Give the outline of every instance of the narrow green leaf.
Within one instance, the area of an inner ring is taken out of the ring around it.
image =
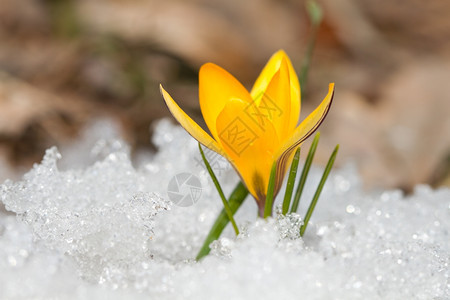
[[[290,205],[292,196],[293,188],[295,184],[295,182],[299,161],[300,153],[300,149],[299,147],[296,151],[290,168],[289,175],[286,188],[284,200],[283,199],[282,213],[284,216],[288,212]]]
[[[304,223],[300,228],[300,235],[303,236],[316,205],[323,188],[326,181],[335,161],[339,149],[339,145],[337,145],[334,150],[330,157],[318,186],[306,214],[304,218]]]
[[[214,241],[218,239],[228,223],[230,219],[223,208],[222,210],[216,219],[207,236],[199,252],[196,257],[197,261],[201,259],[205,256],[209,254],[210,250],[210,244]],[[239,182],[231,194],[229,198],[228,204],[233,215],[234,215],[246,198],[249,193],[245,186],[242,182]]]
[[[308,1],[306,4],[306,8],[309,18],[311,22],[311,33],[308,40],[307,45],[305,56],[303,60],[299,78],[301,86],[302,86],[301,91],[302,96],[301,99],[303,99],[304,91],[306,90],[307,80],[309,69],[311,62],[319,27],[321,23],[323,15],[322,10],[318,3],[315,1]]]
[[[296,192],[292,206],[290,212],[297,212],[300,199],[306,180],[313,160],[317,147],[320,137],[320,132],[318,132],[315,136],[313,141],[310,147],[307,158],[305,162]]]
[[[276,169],[276,162],[275,162],[272,167],[270,175],[268,187],[265,204],[264,213],[264,218],[266,218],[272,215],[272,211],[274,196],[275,181]]]
[[[312,24],[317,26],[318,25],[321,23],[323,17],[323,13],[321,8],[319,4],[315,1],[313,0],[309,0],[311,1],[307,1],[306,6],[307,12]]]
[[[205,156],[200,143],[198,143],[198,145],[202,158],[209,173],[221,198],[222,200],[225,211],[227,213],[228,217],[231,222],[237,236],[239,234],[239,230],[235,221],[233,217],[233,214],[229,206],[222,189],[210,165]]]

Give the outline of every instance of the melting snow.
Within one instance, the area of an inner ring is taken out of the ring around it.
[[[254,199],[248,199],[235,217],[243,232],[237,239],[228,227],[222,238],[211,245],[211,255],[197,263],[193,259],[221,206],[221,201],[201,164],[196,142],[181,129],[164,119],[157,127],[153,142],[160,148],[156,154],[142,153],[136,167],[131,163],[128,146],[108,122],[100,122],[89,128],[81,141],[59,152],[55,147],[47,150],[44,159],[17,182],[7,180],[1,187],[1,201],[12,214],[0,216],[0,299],[291,299],[450,299],[450,189],[433,190],[426,186],[417,186],[413,195],[406,197],[399,191],[367,192],[362,190],[356,171],[350,166],[332,172],[304,238],[299,238],[298,229],[306,206],[321,175],[320,168],[313,169],[303,196],[300,215],[278,216],[268,221],[257,220]],[[189,173],[199,178],[200,186],[196,187],[198,202],[188,207],[177,206],[170,201],[167,192],[169,182],[179,173]],[[238,180],[232,169],[222,162],[215,164],[220,181],[228,195]]]

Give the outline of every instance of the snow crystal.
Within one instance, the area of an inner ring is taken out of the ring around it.
[[[298,236],[303,216],[321,175],[321,168],[313,168],[305,188],[298,214],[277,215],[267,221],[256,218],[257,210],[253,199],[249,198],[235,216],[242,233],[236,238],[231,228],[227,228],[221,238],[211,244],[211,254],[198,263],[193,260],[221,206],[221,202],[211,181],[200,162],[197,143],[180,128],[163,119],[157,126],[153,140],[159,150],[132,166],[129,148],[109,122],[102,121],[92,125],[78,143],[64,148],[60,152],[55,148],[48,149],[42,162],[36,165],[18,182],[7,180],[1,187],[1,201],[14,216],[0,214],[0,299],[13,299],[230,299],[450,299],[450,189],[434,190],[427,186],[417,186],[412,196],[404,196],[400,191],[364,192],[353,165],[332,172],[304,237]],[[171,180],[181,173],[188,173],[198,178],[197,188],[201,188],[200,199],[191,206],[181,207],[169,201],[168,191]],[[226,193],[230,193],[238,179],[233,170],[220,162],[216,171]]]

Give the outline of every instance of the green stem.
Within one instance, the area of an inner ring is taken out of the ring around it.
[[[235,221],[233,217],[233,214],[229,206],[222,189],[210,165],[205,156],[200,143],[198,143],[198,145],[202,158],[209,173],[221,198],[222,200],[225,211],[226,212],[228,217],[231,222],[237,236],[239,234],[239,230]]]
[[[316,205],[323,188],[326,181],[335,161],[339,149],[339,145],[337,145],[334,150],[327,164],[324,172],[320,181],[317,189],[311,202],[306,214],[304,218],[304,223],[300,228],[300,235],[303,236]]]
[[[272,211],[274,195],[275,182],[276,168],[276,162],[275,162],[272,167],[270,175],[268,187],[265,204],[264,211],[264,218],[266,218],[272,215]]]
[[[299,147],[296,151],[290,168],[289,175],[286,187],[285,196],[283,202],[282,211],[283,216],[284,214],[285,216],[288,211],[290,206],[292,196],[293,188],[295,184],[295,181],[298,167],[300,154],[300,149]]]
[[[230,219],[228,218],[227,214],[223,208],[222,210],[216,219],[207,236],[199,252],[196,257],[197,261],[201,259],[205,256],[209,254],[210,250],[210,244],[214,241],[218,239],[228,223]],[[231,194],[229,198],[228,204],[233,215],[234,215],[246,198],[249,193],[248,191],[242,182],[239,182]]]

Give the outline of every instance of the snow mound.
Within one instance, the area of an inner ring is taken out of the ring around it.
[[[321,168],[314,168],[301,201],[300,214],[277,216],[267,221],[257,219],[255,201],[249,198],[236,216],[242,234],[236,238],[228,227],[222,238],[211,245],[211,254],[198,263],[193,260],[221,206],[219,197],[201,164],[196,142],[180,128],[163,119],[157,126],[154,137],[159,152],[141,154],[136,166],[131,163],[128,146],[120,138],[113,124],[102,122],[92,125],[79,143],[62,150],[62,156],[55,147],[47,150],[43,160],[17,182],[7,180],[1,187],[1,200],[7,209],[16,215],[0,215],[0,299],[11,299],[289,299],[450,299],[450,189],[433,190],[426,186],[417,186],[413,195],[406,197],[399,191],[363,192],[355,169],[350,165],[331,174],[305,236],[300,239],[298,231],[302,216],[321,175]],[[178,174],[185,172],[197,177],[201,185],[195,187],[199,201],[187,208],[169,202],[170,192],[191,196],[192,187],[168,192],[169,182]],[[238,180],[231,167],[221,161],[214,165],[225,191],[228,195]]]

